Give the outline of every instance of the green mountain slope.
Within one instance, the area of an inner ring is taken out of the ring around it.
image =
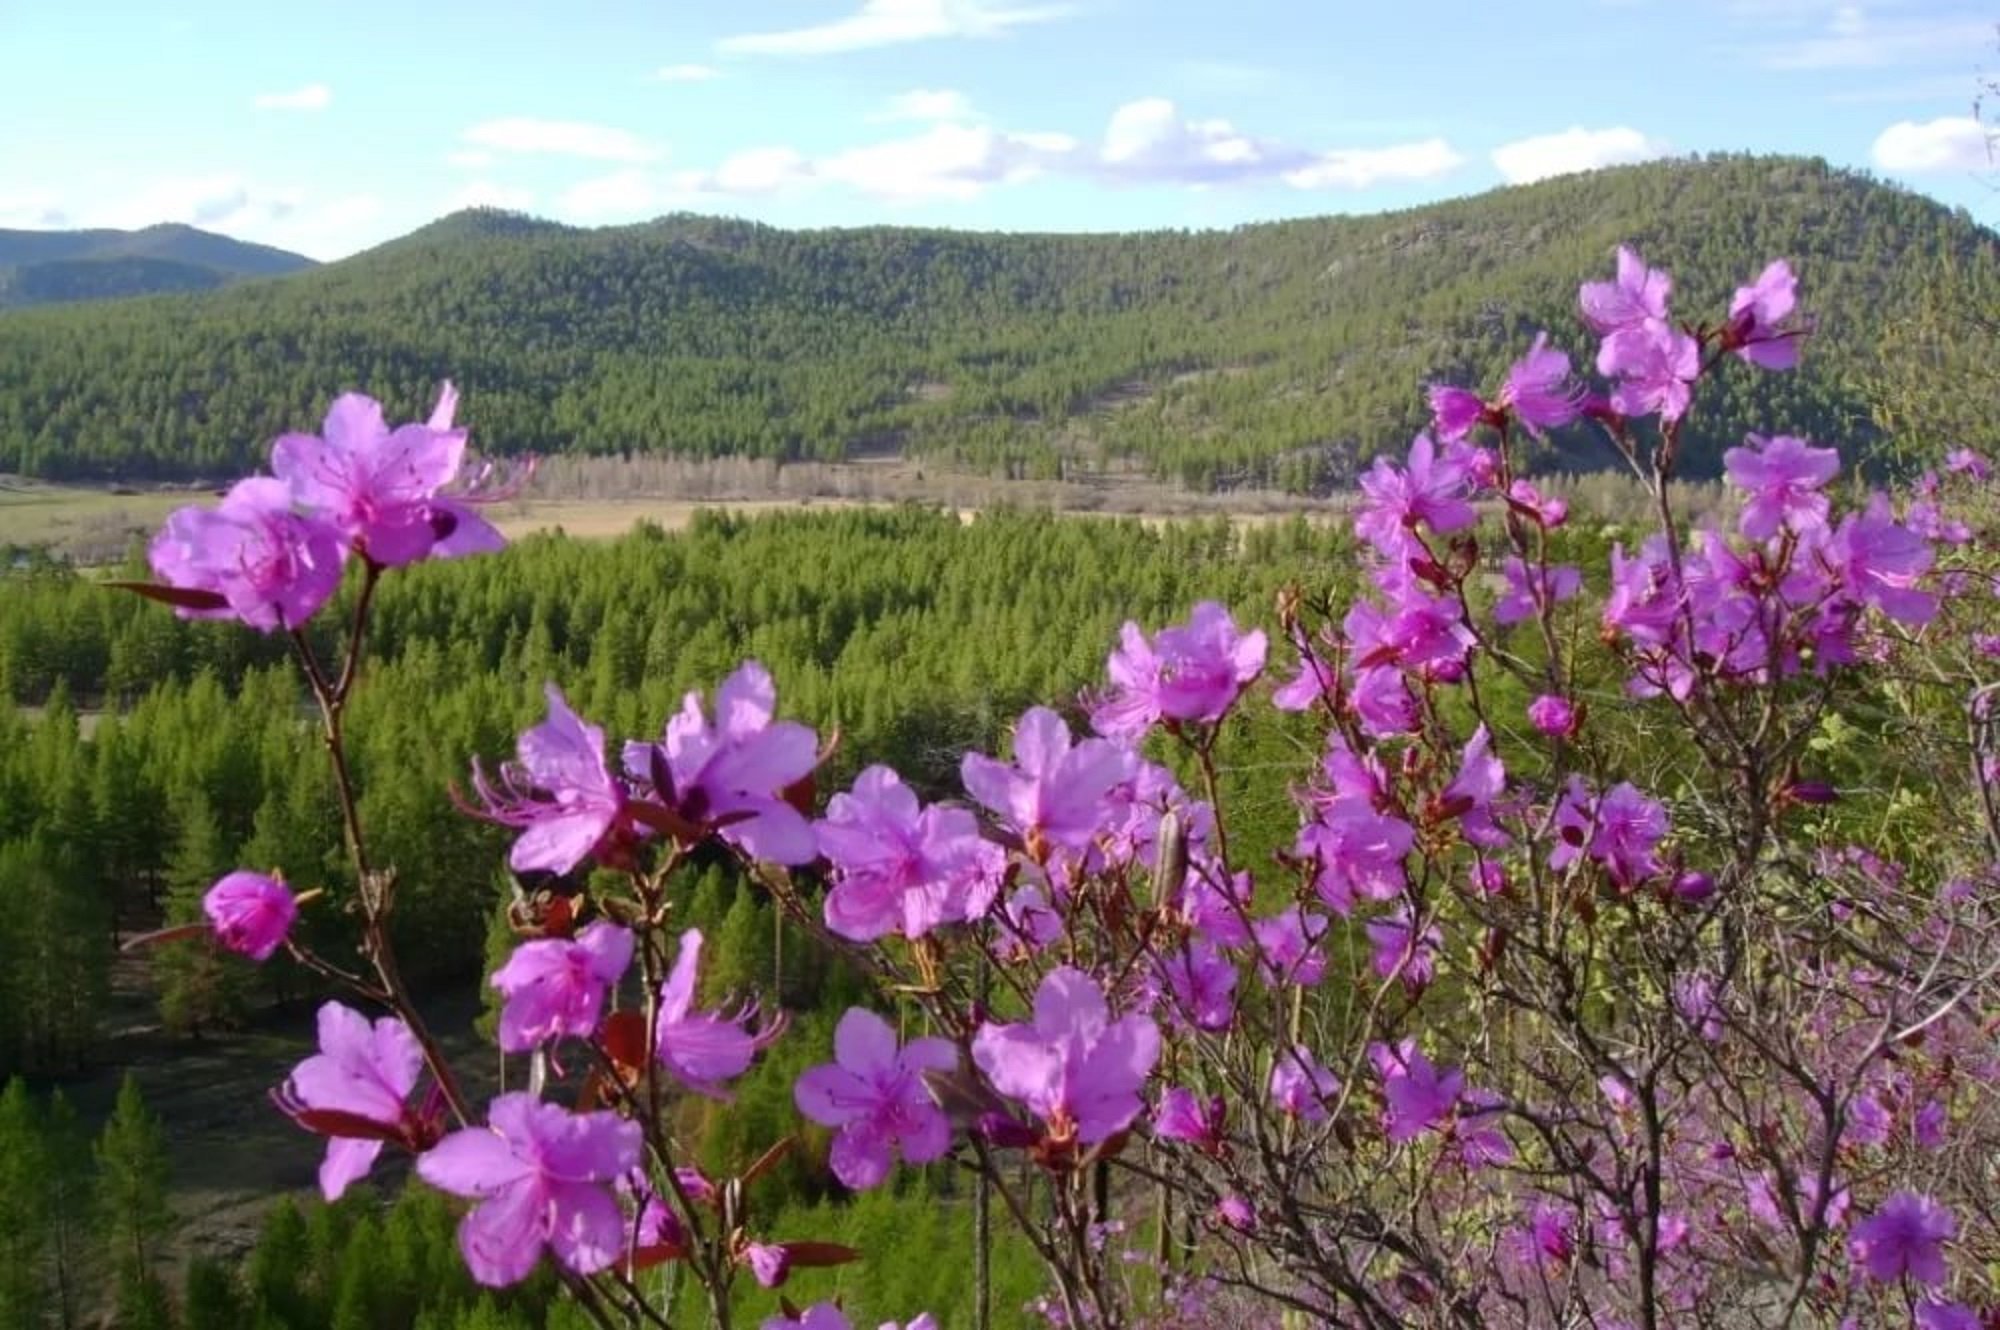
[[[796,232],[692,216],[588,232],[493,212],[459,214],[369,252],[279,281],[143,302],[17,312],[0,318],[0,468],[52,476],[215,476],[256,464],[269,436],[316,420],[333,392],[357,387],[385,398],[403,419],[422,414],[437,378],[459,381],[476,440],[488,449],[832,458],[897,449],[1018,472],[1133,463],[1195,485],[1258,483],[1309,489],[1340,483],[1379,449],[1400,447],[1422,420],[1421,387],[1435,378],[1487,379],[1545,326],[1583,364],[1593,348],[1573,313],[1578,280],[1610,272],[1614,246],[1626,241],[1675,274],[1677,307],[1690,318],[1716,310],[1772,256],[1790,257],[1823,331],[1794,375],[1727,374],[1714,417],[1866,444],[1866,410],[1854,386],[1871,372],[1878,329],[1920,302],[1953,318],[2000,265],[2000,241],[1959,212],[1812,160],[1732,157],[1618,168],[1382,216],[1295,221],[1214,232],[1055,237],[893,229]],[[1699,470],[1737,439],[1703,435],[1698,415],[1685,453]]]
[[[313,266],[313,261],[288,251],[240,241],[179,224],[164,224],[133,231],[108,230],[32,231],[0,229],[0,308],[214,289],[242,277],[283,275]]]

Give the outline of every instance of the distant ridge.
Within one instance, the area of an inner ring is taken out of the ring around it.
[[[162,224],[131,231],[108,229],[41,231],[0,229],[0,308],[214,289],[245,277],[278,276],[316,266],[310,258],[272,247],[241,241],[181,224]]]
[[[287,277],[169,299],[15,311],[0,316],[0,469],[58,478],[208,478],[256,465],[272,435],[318,421],[333,394],[359,388],[384,399],[394,419],[421,417],[443,377],[459,383],[475,440],[488,450],[817,459],[902,453],[1039,478],[1135,467],[1200,489],[1255,484],[1316,493],[1345,485],[1377,452],[1402,449],[1424,421],[1423,388],[1436,380],[1488,385],[1542,328],[1585,369],[1595,350],[1574,309],[1578,282],[1608,275],[1621,242],[1673,273],[1676,314],[1711,319],[1771,257],[1791,259],[1819,328],[1796,373],[1758,374],[1731,363],[1690,421],[1681,452],[1690,474],[1711,473],[1745,427],[1806,435],[1866,451],[1873,437],[1863,388],[1881,359],[1881,330],[1920,306],[1947,336],[1977,325],[2000,282],[2000,239],[1962,212],[1819,160],[1732,155],[1613,168],[1382,215],[1304,219],[1207,232],[1058,235],[880,227],[802,231],[686,214],[591,231],[491,209],[457,213],[367,252]],[[1574,461],[1603,454],[1578,436],[1554,444]]]

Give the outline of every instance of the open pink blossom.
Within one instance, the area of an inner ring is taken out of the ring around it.
[[[699,962],[704,938],[699,930],[689,929],[681,935],[674,966],[661,990],[655,1030],[656,1055],[663,1066],[687,1087],[711,1098],[728,1099],[721,1085],[747,1071],[757,1052],[774,1041],[783,1030],[781,1018],[757,1026],[758,1010],[754,1003],[733,1012],[694,1010]]]
[[[1782,326],[1795,313],[1797,280],[1785,259],[1772,261],[1749,286],[1737,288],[1731,301],[1728,322],[1723,331],[1723,346],[1745,361],[1771,371],[1795,367],[1804,330]]]
[[[1581,285],[1579,296],[1583,319],[1597,334],[1607,334],[1642,324],[1648,320],[1665,320],[1668,316],[1667,304],[1672,288],[1671,278],[1664,271],[1647,268],[1638,253],[1628,247],[1620,246],[1617,252],[1616,279],[1611,282],[1592,282]]]
[[[488,1126],[454,1131],[418,1159],[417,1172],[438,1189],[479,1201],[459,1223],[459,1246],[474,1279],[485,1286],[503,1287],[525,1280],[546,1248],[564,1268],[581,1275],[607,1269],[621,1258],[627,1246],[627,1226],[612,1185],[639,1164],[642,1136],[639,1124],[609,1112],[574,1113],[521,1092],[502,1095],[489,1105]]]
[[[203,897],[203,910],[221,947],[259,962],[265,961],[283,944],[299,912],[294,897],[281,881],[267,875],[239,869],[220,878]]]
[[[627,775],[652,785],[655,796],[689,823],[712,830],[722,839],[754,858],[783,865],[809,864],[819,854],[811,826],[787,796],[818,764],[816,735],[801,723],[775,720],[776,690],[771,675],[758,661],[746,661],[717,688],[713,723],[704,712],[699,691],[686,693],[681,710],[668,721],[660,744],[627,743],[623,753]]]
[[[486,820],[521,829],[508,860],[516,872],[568,873],[624,829],[626,792],[605,762],[603,729],[583,722],[553,683],[546,686],[549,718],[519,735],[516,761],[502,765],[498,781],[489,780],[475,761],[472,781],[483,806],[465,810]]]
[[[443,556],[495,550],[504,543],[496,530],[462,504],[440,497],[440,491],[457,477],[466,446],[467,432],[452,427],[457,391],[446,382],[430,422],[388,428],[379,402],[358,393],[343,394],[328,411],[322,436],[287,434],[273,443],[272,471],[285,483],[299,506],[333,524],[362,556],[383,567],[400,566],[435,554]]]
[[[837,1129],[829,1161],[835,1175],[849,1189],[864,1190],[884,1182],[897,1151],[911,1164],[929,1163],[943,1156],[950,1146],[950,1124],[922,1080],[925,1071],[948,1072],[958,1065],[958,1053],[949,1041],[931,1036],[914,1039],[898,1050],[895,1031],[879,1016],[862,1008],[850,1008],[835,1028],[835,1062],[809,1068],[794,1085],[794,1097],[800,1112],[813,1121]]]
[[[998,1093],[1021,1101],[1047,1124],[1052,1137],[1094,1144],[1125,1128],[1141,1110],[1140,1090],[1160,1054],[1160,1036],[1152,1020],[1136,1013],[1113,1021],[1102,988],[1083,972],[1065,965],[1045,976],[1036,993],[1031,1023],[982,1025],[973,1037],[973,1060]]]
[[[261,476],[237,481],[216,508],[186,507],[174,511],[148,547],[149,563],[156,575],[170,586],[220,599],[208,605],[179,604],[174,611],[183,618],[234,619],[263,632],[301,627],[338,588],[345,553],[338,532],[328,524],[293,512],[291,493],[281,481]]]
[[[915,793],[889,767],[877,765],[863,770],[850,792],[837,794],[829,801],[826,818],[812,825],[818,849],[833,867],[833,884],[822,907],[828,928],[843,938],[866,942],[894,933],[917,939],[940,925],[982,918],[991,905],[1006,863],[1003,849],[980,838],[976,820],[968,810],[937,805],[921,806]]]
[[[1127,621],[1122,630],[1120,647],[1108,660],[1112,689],[1091,709],[1092,724],[1100,734],[1117,739],[1135,740],[1161,720],[1208,724],[1219,721],[1264,667],[1268,642],[1263,631],[1240,632],[1226,607],[1212,601],[1197,603],[1187,624],[1164,628],[1150,643],[1135,622]]]
[[[403,1020],[385,1016],[373,1022],[342,1003],[328,1001],[318,1011],[319,1052],[301,1062],[272,1097],[278,1108],[304,1129],[331,1138],[318,1176],[326,1200],[337,1200],[351,1183],[369,1172],[384,1143],[396,1143],[413,1152],[423,1151],[437,1138],[436,1104],[414,1110],[407,1102],[424,1069],[421,1047]]]
[[[1153,1116],[1153,1134],[1159,1139],[1177,1141],[1192,1145],[1210,1154],[1220,1154],[1224,1148],[1227,1105],[1224,1096],[1216,1095],[1204,1100],[1186,1088],[1175,1086],[1165,1091]]]
[[[505,1052],[526,1052],[561,1036],[588,1038],[598,1030],[606,995],[628,968],[635,946],[630,930],[602,920],[585,927],[574,939],[541,939],[522,943],[489,981],[505,998],[498,1024],[498,1043]]]
[[[1089,845],[1115,811],[1111,796],[1136,773],[1137,759],[1129,749],[1105,739],[1090,739],[1074,744],[1067,724],[1051,709],[1034,706],[1015,725],[1013,765],[973,752],[963,756],[960,773],[967,792],[1026,839],[1078,850]]]
[[[1956,1234],[1956,1220],[1951,1211],[1927,1195],[1901,1190],[1888,1198],[1873,1214],[1855,1224],[1850,1239],[1851,1253],[1874,1280],[1887,1283],[1906,1275],[1920,1284],[1934,1288],[1944,1283],[1948,1274],[1942,1246]]]
[[[1269,1091],[1272,1101],[1283,1114],[1313,1123],[1324,1122],[1328,1116],[1327,1101],[1335,1099],[1340,1093],[1340,1078],[1319,1062],[1304,1045],[1295,1045],[1277,1052],[1269,1080]]]
[[[1744,446],[1727,450],[1723,457],[1729,480],[1748,494],[1740,519],[1740,530],[1753,540],[1768,540],[1783,530],[1801,533],[1825,527],[1829,504],[1821,489],[1839,470],[1839,452],[1829,448],[1815,448],[1795,437],[1779,435],[1766,438],[1752,433]]]
[[[1418,1049],[1414,1039],[1406,1038],[1396,1044],[1374,1043],[1368,1049],[1370,1059],[1381,1079],[1385,1104],[1384,1129],[1391,1143],[1409,1142],[1427,1130],[1440,1128],[1454,1113],[1465,1081],[1461,1070],[1440,1070]]]

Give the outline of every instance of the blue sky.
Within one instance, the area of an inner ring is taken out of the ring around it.
[[[880,223],[1065,230],[1227,226],[1251,220],[1400,207],[1611,162],[1720,150],[1811,154],[1891,178],[2000,226],[2000,167],[1971,108],[1983,80],[2000,80],[2000,15],[1988,0],[1453,0],[567,0],[560,4],[406,0],[24,3],[0,5],[0,226],[133,226],[173,219],[334,259],[473,202],[594,226],[689,209],[801,226]]]

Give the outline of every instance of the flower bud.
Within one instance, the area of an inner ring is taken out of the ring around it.
[[[282,945],[297,915],[297,903],[288,889],[276,878],[240,869],[218,880],[203,897],[203,909],[221,946],[258,962],[266,960]]]
[[[1574,705],[1567,699],[1553,694],[1544,694],[1536,698],[1527,708],[1528,719],[1539,732],[1552,737],[1569,739],[1575,735],[1580,725],[1580,717]]]
[[[1697,870],[1689,870],[1676,874],[1670,889],[1676,899],[1687,904],[1697,904],[1707,899],[1714,893],[1715,885],[1713,878],[1708,874]]]

